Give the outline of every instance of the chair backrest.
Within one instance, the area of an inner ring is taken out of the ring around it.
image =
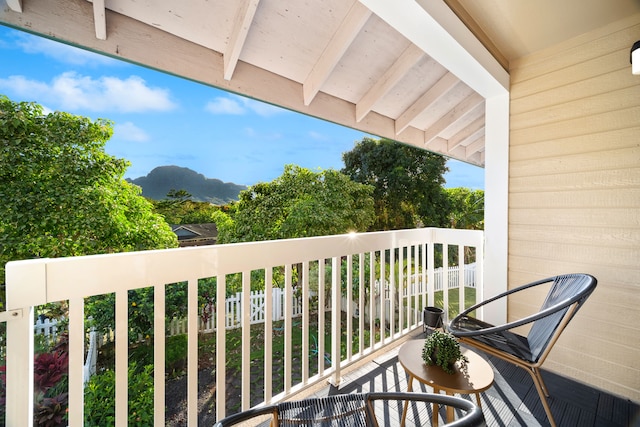
[[[278,426],[285,427],[315,426],[320,427],[343,426],[366,426],[371,424],[367,422],[367,394],[345,394],[341,395],[336,395],[319,398],[313,398],[297,401],[289,401],[278,403]]]
[[[229,427],[250,421],[254,423],[261,420],[263,426],[271,418],[270,426],[293,427],[309,426],[326,427],[350,427],[368,426],[375,427],[387,425],[390,418],[397,419],[391,414],[397,409],[402,410],[403,403],[414,402],[420,402],[430,409],[433,403],[451,407],[462,412],[457,419],[445,425],[459,427],[478,427],[486,425],[481,408],[470,401],[460,397],[428,393],[388,392],[371,392],[350,394],[332,395],[295,401],[288,401],[250,409],[243,412],[231,415],[217,422],[214,427]],[[382,424],[377,418],[377,411],[383,414]],[[427,411],[421,409],[420,414],[425,414],[430,419]],[[383,406],[378,405],[381,401]]]
[[[549,344],[555,341],[554,334],[559,334],[595,288],[597,281],[593,276],[586,274],[569,274],[553,277],[548,280],[553,282],[540,311],[547,310],[559,305],[567,305],[564,308],[534,322],[527,336],[533,360],[538,361],[543,355]]]

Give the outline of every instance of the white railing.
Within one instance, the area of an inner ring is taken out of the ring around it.
[[[228,275],[240,274],[243,294],[240,313],[241,337],[241,410],[249,408],[251,361],[250,357],[251,289],[257,271],[267,295],[274,289],[274,270],[283,275],[285,317],[281,333],[284,337],[283,361],[284,367],[282,392],[274,393],[271,375],[264,375],[264,403],[274,402],[327,379],[337,384],[345,367],[405,335],[421,324],[421,308],[434,302],[435,252],[443,253],[442,267],[446,272],[451,264],[464,264],[464,247],[473,247],[478,261],[482,260],[483,232],[475,231],[425,228],[421,229],[321,237],[55,259],[38,259],[7,263],[7,312],[0,314],[0,321],[7,321],[7,388],[6,415],[7,425],[31,426],[33,422],[33,333],[34,306],[66,300],[69,306],[69,426],[82,426],[84,418],[84,393],[83,366],[85,351],[84,298],[115,292],[115,422],[118,427],[128,425],[128,291],[148,287],[154,289],[154,337],[165,336],[165,285],[180,282],[187,282],[187,419],[189,425],[197,425],[199,279],[216,278],[216,323],[225,324],[226,283]],[[226,329],[219,327],[216,331],[216,415],[219,420],[226,415]],[[312,319],[320,332],[312,343],[308,334],[302,334],[301,354],[293,354],[293,292],[302,294],[302,316],[294,326],[308,332]],[[273,372],[273,302],[268,300],[264,310],[264,372]],[[154,426],[165,425],[165,371],[154,368]],[[300,381],[292,382],[294,359],[308,360],[313,348],[323,349],[330,344],[331,367],[324,369],[325,354],[317,350],[317,365],[313,372],[304,362]],[[154,339],[154,366],[165,367],[165,339]],[[390,304],[381,304],[373,283],[387,280],[390,284]],[[361,311],[368,311],[368,318],[385,319],[387,333],[376,336],[375,322],[366,323]],[[477,262],[475,278],[476,298],[482,298],[482,262]],[[465,301],[464,275],[459,275],[458,301]],[[347,303],[345,321],[341,315],[343,295],[347,301],[357,301],[357,307]],[[448,258],[448,246],[458,246],[458,256],[454,261]],[[317,295],[316,310],[309,302],[312,289]],[[413,287],[405,285],[416,280],[428,286]],[[449,292],[443,292],[443,305],[448,308]],[[317,307],[330,307],[330,319]],[[345,353],[341,352],[343,335],[347,340]],[[355,338],[359,344],[356,350],[351,344]],[[372,338],[365,340],[365,329]]]
[[[225,329],[232,329],[241,327],[242,311],[242,291],[226,298],[225,303],[226,310],[225,323]],[[250,292],[250,324],[263,324],[265,320],[266,295],[264,290],[255,290]],[[35,334],[50,338],[55,338],[57,334],[58,320],[39,317],[36,321],[34,327]],[[280,288],[273,288],[272,293],[272,321],[281,321],[285,319],[284,302],[284,290]],[[167,336],[173,336],[187,333],[187,318],[174,318],[169,321]],[[463,266],[464,276],[463,285],[468,288],[475,288],[475,263]],[[448,281],[448,289],[455,289],[459,287],[459,266],[453,266],[449,268]],[[215,332],[215,316],[210,316],[205,322],[199,316],[199,332],[204,333]],[[404,296],[423,292],[421,279],[414,276],[410,286],[405,287]],[[440,266],[434,270],[434,290],[440,292],[443,288],[443,270]],[[298,317],[302,316],[302,306],[300,298],[294,298],[292,317]],[[114,340],[113,330],[105,337],[100,338],[92,337],[98,347]],[[390,285],[388,281],[386,282],[387,294]],[[144,337],[140,336],[139,340],[143,341]],[[343,301],[343,312],[346,305]],[[418,287],[414,287],[417,283]]]

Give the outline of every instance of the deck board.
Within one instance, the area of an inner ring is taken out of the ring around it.
[[[639,404],[594,388],[548,371],[543,370],[542,375],[551,395],[550,401],[551,409],[558,425],[562,427],[606,427],[610,426],[623,427],[640,427],[640,408]],[[524,370],[506,362],[492,357],[485,357],[494,368],[495,378],[494,385],[480,396],[486,420],[488,426],[549,426],[547,418],[532,380]],[[378,391],[407,391],[407,378],[403,368],[397,361],[397,347],[356,370],[345,375],[339,387],[329,386],[315,394],[320,395]],[[430,425],[431,409],[412,408],[409,413],[407,425]],[[382,426],[398,426],[402,410],[392,406],[380,411]],[[414,382],[414,391],[433,392],[430,387]],[[439,411],[441,415],[441,425],[444,424],[444,411]],[[464,398],[475,400],[474,396],[463,395]]]

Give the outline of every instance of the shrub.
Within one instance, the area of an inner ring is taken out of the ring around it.
[[[115,425],[115,371],[107,370],[92,377],[85,388],[85,426],[108,426]],[[146,365],[139,370],[137,363],[133,362],[129,365],[128,374],[129,398],[128,426],[144,426],[153,425],[154,394],[153,381],[153,365]]]

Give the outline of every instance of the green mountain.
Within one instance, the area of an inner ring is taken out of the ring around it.
[[[218,179],[207,178],[203,175],[188,168],[175,166],[160,166],[152,170],[148,175],[134,179],[127,179],[127,181],[142,188],[142,195],[153,200],[162,200],[167,198],[167,193],[171,190],[184,190],[191,194],[194,201],[204,201],[216,204],[225,204],[239,199],[239,192],[247,188],[246,186],[232,183],[225,183]]]

